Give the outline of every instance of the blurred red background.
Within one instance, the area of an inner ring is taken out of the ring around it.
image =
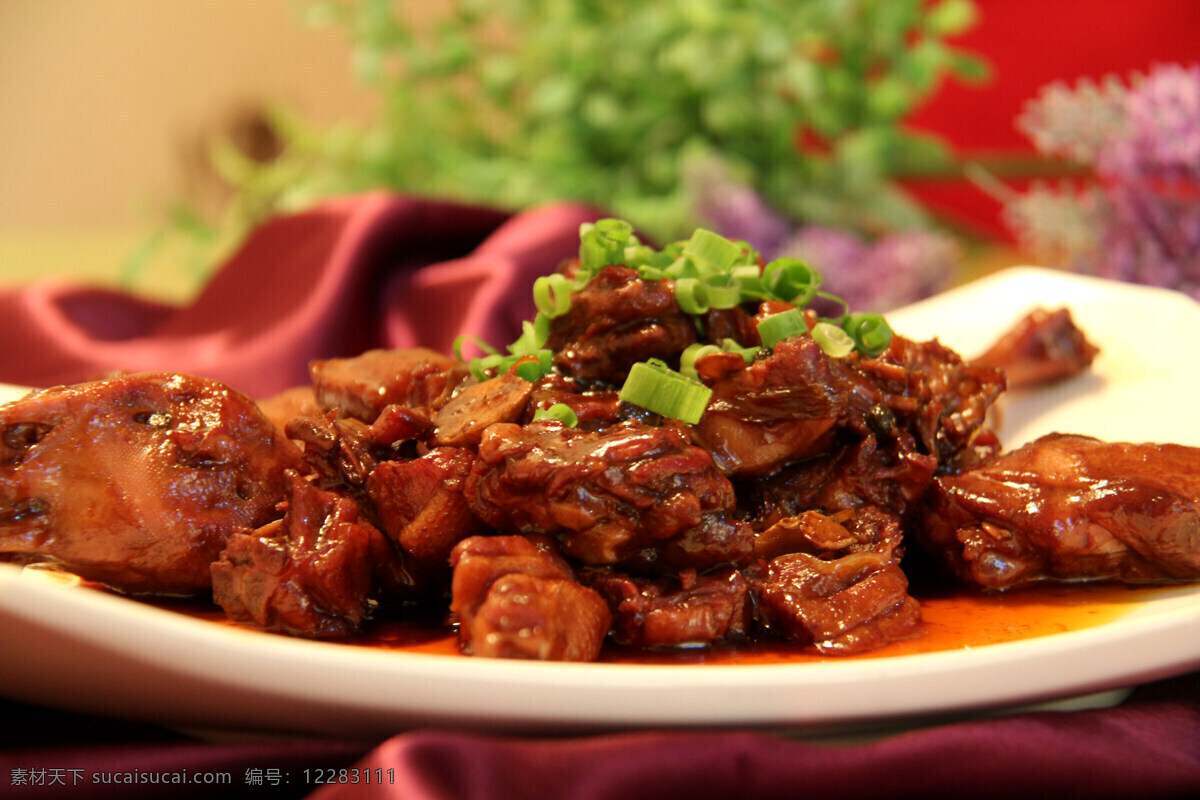
[[[1082,77],[1099,78],[1108,73],[1124,75],[1169,62],[1192,64],[1200,60],[1200,0],[975,0],[982,16],[978,24],[954,43],[983,57],[991,64],[992,76],[984,85],[948,84],[925,106],[909,117],[910,126],[942,135],[961,157],[1033,155],[1032,145],[1014,124],[1025,103],[1036,96],[1042,86],[1057,81],[1072,83]],[[930,209],[978,234],[1004,240],[1012,238],[1000,219],[1000,203],[972,184],[962,180],[926,180],[909,182],[909,187]],[[1009,181],[1018,188],[1027,181]]]

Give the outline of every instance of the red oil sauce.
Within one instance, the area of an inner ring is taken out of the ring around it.
[[[923,623],[916,635],[860,656],[821,656],[810,648],[769,640],[704,648],[646,651],[607,646],[600,660],[612,664],[733,665],[842,661],[848,658],[875,658],[953,650],[1014,641],[1084,629],[1113,621],[1164,589],[1156,587],[1140,588],[1106,585],[1043,586],[1000,594],[948,593],[920,598]],[[442,655],[459,656],[455,633],[449,626],[377,619],[362,636],[330,644]],[[243,627],[226,619],[221,609],[205,603],[159,603],[160,607],[223,625]]]

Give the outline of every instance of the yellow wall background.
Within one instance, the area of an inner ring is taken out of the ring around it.
[[[0,285],[24,282],[47,274],[68,273],[110,283],[126,253],[154,222],[153,212],[184,193],[202,190],[204,144],[245,118],[249,110],[279,100],[317,121],[366,117],[373,101],[351,78],[348,47],[339,31],[309,27],[303,19],[303,4],[293,0],[0,0]],[[172,295],[171,276],[165,276],[158,294]]]

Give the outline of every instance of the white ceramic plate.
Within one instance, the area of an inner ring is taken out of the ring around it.
[[[1200,668],[1200,587],[1181,588],[1132,603],[1129,613],[1098,627],[1021,641],[952,651],[861,660],[787,664],[675,666],[527,663],[375,650],[309,642],[234,629],[55,581],[42,573],[0,564],[0,692],[13,698],[76,710],[137,718],[180,727],[377,737],[415,726],[456,726],[530,732],[556,732],[671,726],[764,726],[809,733],[843,730],[871,731],[956,715],[983,713],[1083,697],[1083,705],[1118,702],[1127,686]],[[1011,397],[1005,409],[1002,435],[1010,447],[1050,430],[1090,433],[1112,440],[1178,441],[1200,446],[1200,424],[1191,415],[1200,377],[1182,365],[1200,333],[1200,307],[1179,295],[1032,269],[1011,270],[888,316],[896,330],[915,338],[939,337],[968,356],[978,352],[1033,304],[1067,305],[1102,351],[1093,371],[1044,396]]]

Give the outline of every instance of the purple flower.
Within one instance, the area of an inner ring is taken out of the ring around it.
[[[1177,289],[1200,299],[1200,66],[1159,65],[1147,75],[1135,75],[1125,84],[1110,77],[1101,84],[1081,80],[1073,90],[1060,84],[1048,86],[1017,121],[1043,153],[1073,158],[1094,168],[1094,181],[1082,187],[1065,183],[1056,189],[1041,184],[1007,207],[1007,218],[1035,252],[1053,253],[1064,266],[1110,278]]]
[[[792,231],[792,226],[786,218],[777,212],[750,186],[734,179],[725,164],[715,155],[707,157],[693,157],[685,160],[684,183],[691,195],[695,213],[702,222],[728,238],[747,242],[765,256],[776,252]]]
[[[1177,65],[1159,66],[1146,77],[1134,80],[1133,87],[1125,96],[1123,107],[1125,118],[1124,135],[1115,137],[1097,152],[1095,162],[1098,173],[1113,178],[1196,182],[1200,177],[1200,65],[1187,69]]]
[[[802,259],[821,272],[824,278],[823,289],[845,300],[853,310],[886,311],[924,298],[949,288],[954,281],[961,258],[960,248],[952,238],[935,232],[917,230],[888,233],[874,241],[867,241],[847,231],[809,224],[800,228],[782,247],[778,254]]]
[[[846,300],[853,310],[883,311],[924,298],[952,285],[961,255],[957,243],[947,236],[925,231],[895,232],[871,242],[847,230],[818,225],[793,226],[785,217],[773,210],[754,189],[733,179],[721,161],[714,158],[689,161],[686,180],[693,197],[695,211],[703,223],[726,237],[750,243],[768,261],[781,256],[801,258],[824,275],[824,289]]]

